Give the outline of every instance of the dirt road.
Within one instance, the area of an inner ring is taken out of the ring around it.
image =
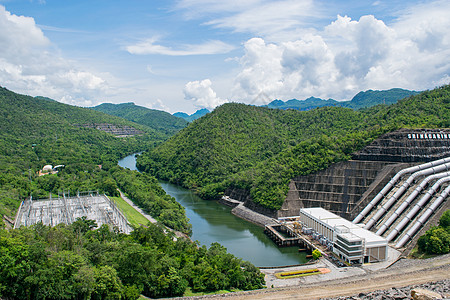
[[[316,299],[341,296],[347,296],[395,287],[400,287],[442,280],[450,278],[450,256],[446,256],[423,261],[409,261],[392,268],[357,277],[351,277],[303,286],[295,286],[238,293],[222,295],[229,299]]]

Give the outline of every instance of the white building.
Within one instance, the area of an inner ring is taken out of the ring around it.
[[[333,246],[333,252],[344,260],[350,263],[369,263],[387,260],[388,246],[387,240],[366,229],[362,228],[343,218],[322,208],[305,208],[300,210],[300,220],[307,231],[311,231],[321,238],[332,242]]]

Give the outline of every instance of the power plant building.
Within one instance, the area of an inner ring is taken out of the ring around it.
[[[333,252],[342,259],[353,264],[379,262],[387,259],[388,244],[387,240],[343,218],[320,207],[314,208],[306,208],[300,209],[300,220],[303,225],[303,232],[310,233],[328,244],[332,245]]]

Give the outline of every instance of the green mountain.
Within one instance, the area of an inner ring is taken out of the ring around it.
[[[141,156],[138,162],[138,167],[160,178],[194,189],[204,198],[217,198],[226,188],[233,187],[248,190],[255,203],[271,209],[280,209],[287,192],[289,180],[294,177],[322,169],[335,162],[349,159],[352,152],[361,149],[383,133],[403,127],[450,127],[450,85],[440,88],[401,100],[391,105],[379,105],[368,109],[356,110],[340,107],[323,107],[307,111],[271,109],[232,103],[222,105],[209,114],[194,122],[167,141]]]
[[[231,255],[219,243],[213,243],[209,249],[184,238],[175,238],[174,234],[158,224],[137,227],[130,235],[122,234],[105,224],[96,229],[96,221],[80,218],[71,224],[60,224],[54,227],[39,224],[14,230],[4,230],[4,223],[0,221],[0,299],[138,299],[141,294],[153,298],[182,297],[187,288],[195,292],[209,292],[236,289],[243,290],[264,288],[264,276],[255,266]],[[150,148],[166,137],[151,128],[120,118],[89,109],[70,106],[54,101],[21,95],[0,87],[0,212],[2,220],[12,220],[21,202],[32,193],[33,199],[46,198],[63,190],[73,195],[78,191],[97,191],[115,196],[119,187],[134,201],[164,224],[189,234],[189,225],[182,206],[166,194],[153,176],[117,167],[118,158],[130,153]],[[57,174],[38,176],[37,171],[47,164],[64,164]]]
[[[364,92],[360,92],[349,101],[338,101],[331,99],[326,100],[318,98],[312,97],[302,100],[292,99],[285,102],[281,100],[275,100],[268,104],[266,107],[278,109],[286,109],[309,110],[320,107],[329,106],[335,106],[346,107],[356,109],[366,108],[380,104],[391,104],[395,103],[399,100],[413,95],[417,95],[419,92],[396,88],[388,90],[380,91],[369,90]]]
[[[291,99],[285,102],[281,100],[275,100],[263,107],[266,107],[276,109],[295,109],[304,111],[309,110],[320,107],[329,106],[338,106],[339,102],[332,99],[326,100],[319,98],[311,97],[304,100]]]
[[[146,150],[165,140],[167,136],[154,129],[111,115],[85,108],[75,107],[40,97],[35,98],[15,93],[0,87],[0,214],[13,217],[21,201],[32,195],[35,198],[48,198],[50,193],[56,194],[64,190],[74,194],[78,191],[98,191],[115,195],[119,186],[152,215],[162,222],[182,231],[189,232],[189,225],[184,213],[184,209],[171,197],[165,194],[154,177],[144,177],[118,167],[117,160],[129,154]],[[66,165],[57,175],[38,176],[38,171],[45,165]],[[144,190],[147,194],[141,195]],[[171,218],[178,221],[173,222]]]
[[[188,113],[180,112],[175,113],[172,115],[183,119],[189,122],[191,122],[211,112],[208,109],[204,108],[199,110],[198,110],[194,113],[190,115],[186,114]]]
[[[407,90],[398,88],[393,89],[380,91],[375,90],[369,90],[364,92],[360,92],[356,95],[348,102],[343,102],[341,105],[344,107],[348,107],[354,109],[366,108],[380,104],[387,104],[385,105],[393,104],[402,99],[408,97],[419,94],[421,92]]]
[[[135,103],[128,103],[117,104],[105,103],[91,108],[94,110],[103,112],[111,115],[120,117],[149,127],[161,133],[167,137],[169,137],[173,135],[181,129],[187,126],[187,122],[184,120],[176,117],[166,112],[147,108],[135,105]]]

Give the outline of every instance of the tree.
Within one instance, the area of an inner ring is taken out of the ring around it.
[[[82,233],[83,234],[97,227],[98,226],[95,220],[86,219],[88,218],[85,216],[83,216],[79,218],[78,217],[76,221],[71,224],[71,226],[74,232],[78,234]]]
[[[119,193],[117,189],[118,188],[117,185],[116,181],[112,178],[110,177],[108,177],[104,179],[100,186],[100,190],[101,190],[108,195],[111,196],[116,197],[114,196],[119,196]]]
[[[95,284],[94,289],[92,295],[92,299],[110,299],[112,300],[117,299],[121,299],[124,288],[118,276],[117,272],[113,267],[109,266],[102,266],[95,269],[94,273],[95,275]]]
[[[439,221],[439,226],[444,227],[442,228],[447,228],[447,230],[450,230],[450,210],[446,210],[441,217]]]
[[[322,253],[317,249],[316,249],[312,251],[312,256],[314,260],[315,260],[319,259],[322,255]]]
[[[442,227],[438,226],[434,226],[427,231],[424,235],[419,238],[418,243],[418,247],[420,251],[425,253],[432,254],[445,254],[450,252],[450,234],[447,230]]]

